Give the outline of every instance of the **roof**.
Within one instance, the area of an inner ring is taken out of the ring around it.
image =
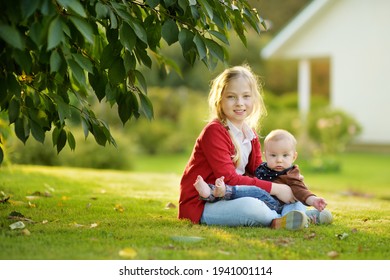
[[[261,50],[261,56],[266,59],[272,57],[275,52],[280,48],[304,26],[309,20],[313,18],[318,14],[320,10],[333,1],[334,0],[313,0],[310,4],[303,9],[294,19],[273,38],[268,45]]]

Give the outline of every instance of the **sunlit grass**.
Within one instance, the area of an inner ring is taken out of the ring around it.
[[[7,203],[0,203],[0,259],[121,259],[120,251],[126,249],[134,253],[126,258],[145,259],[352,259],[389,259],[390,217],[390,195],[388,186],[390,158],[379,155],[360,155],[350,154],[343,157],[343,168],[341,173],[318,174],[310,173],[305,174],[305,180],[317,194],[326,197],[335,220],[331,226],[312,226],[301,231],[278,231],[265,228],[252,228],[206,227],[177,219],[177,211],[181,168],[168,169],[167,166],[184,166],[186,158],[175,157],[182,164],[170,164],[168,160],[143,158],[139,160],[140,166],[148,167],[152,161],[161,165],[152,167],[152,172],[140,167],[133,172],[33,166],[17,166],[3,167],[0,171],[0,190],[11,197]],[[35,223],[24,222],[28,231],[10,230],[9,225],[15,221],[7,218],[15,210]],[[369,175],[361,171],[363,164],[369,166]],[[177,208],[166,208],[168,203],[174,204]],[[164,162],[163,171],[158,169]]]

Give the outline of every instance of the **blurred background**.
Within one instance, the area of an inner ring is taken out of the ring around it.
[[[373,91],[358,83],[364,80],[370,82],[373,88],[376,83],[370,76],[382,76],[373,63],[373,54],[377,53],[377,49],[370,49],[369,38],[363,39],[362,35],[367,36],[376,29],[365,20],[359,19],[359,25],[355,25],[353,20],[361,16],[360,12],[365,12],[365,16],[379,17],[383,8],[378,2],[385,4],[386,0],[364,1],[275,0],[271,1],[251,1],[252,5],[266,21],[269,29],[259,36],[254,33],[247,34],[248,44],[246,48],[235,35],[231,34],[229,66],[248,63],[262,79],[268,115],[258,132],[260,136],[265,136],[271,129],[284,128],[295,134],[299,142],[299,161],[304,162],[310,169],[320,172],[336,172],[341,168],[336,156],[342,153],[356,151],[390,152],[390,128],[385,123],[377,122],[379,109],[366,103],[376,99],[378,107],[387,102],[382,97],[388,94],[388,85],[383,88],[383,92]],[[52,165],[137,171],[151,170],[181,172],[187,160],[196,139],[208,118],[207,96],[210,82],[225,66],[220,64],[213,72],[209,72],[206,66],[199,62],[193,69],[184,60],[179,46],[173,45],[165,51],[182,69],[183,77],[175,73],[165,75],[155,66],[151,69],[143,69],[149,87],[148,94],[154,106],[154,118],[151,122],[142,118],[130,121],[124,127],[117,114],[117,109],[102,101],[90,100],[97,116],[107,122],[118,145],[102,147],[95,143],[93,135],[85,139],[79,119],[72,119],[72,125],[77,145],[73,152],[67,147],[58,155],[48,134],[43,145],[31,138],[25,145],[13,135],[13,128],[0,118],[0,126],[7,141],[5,164],[19,164]],[[345,71],[337,57],[347,57],[348,52],[363,63],[366,59],[372,66],[365,66],[355,61],[348,61],[351,72]],[[363,52],[370,54],[370,59],[363,58],[351,44],[364,47]],[[364,77],[356,76],[354,69],[364,70]],[[353,34],[359,35],[362,41],[353,41]],[[385,50],[389,43],[376,42]],[[344,72],[350,73],[349,77],[341,78]],[[374,36],[376,37],[387,40],[386,36]],[[368,4],[373,10],[366,10]],[[338,21],[341,16],[345,23]],[[333,49],[323,49],[325,45]],[[343,50],[345,55],[340,54],[339,50]],[[352,40],[346,38],[349,33]],[[336,86],[343,85],[343,90]],[[355,86],[348,89],[346,85]],[[361,93],[355,91],[360,88]]]

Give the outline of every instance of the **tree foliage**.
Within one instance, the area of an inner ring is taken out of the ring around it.
[[[166,71],[174,70],[180,72],[174,61],[162,54],[162,49],[176,43],[180,44],[183,57],[191,65],[200,60],[210,69],[227,60],[230,31],[235,31],[245,46],[247,28],[251,28],[260,33],[263,21],[246,0],[149,0],[143,1],[107,0],[14,0],[0,2],[1,13],[0,18],[0,109],[8,114],[9,124],[14,124],[15,135],[25,144],[31,134],[35,140],[43,143],[47,132],[51,131],[52,141],[59,153],[67,143],[71,149],[75,149],[76,141],[68,125],[71,115],[76,115],[80,117],[85,137],[92,133],[97,143],[104,146],[108,143],[116,145],[107,124],[96,117],[88,102],[93,95],[101,102],[104,98],[111,106],[118,104],[118,114],[123,124],[133,117],[138,118],[141,114],[153,119],[153,107],[147,96],[147,87],[146,80],[140,69],[145,66],[150,68],[154,62]],[[3,158],[0,139],[0,163]]]

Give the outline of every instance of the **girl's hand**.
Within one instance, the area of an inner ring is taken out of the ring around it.
[[[271,195],[275,195],[278,199],[285,203],[292,203],[296,202],[295,196],[294,198],[291,188],[288,185],[275,183],[272,183],[272,188],[270,193]]]

